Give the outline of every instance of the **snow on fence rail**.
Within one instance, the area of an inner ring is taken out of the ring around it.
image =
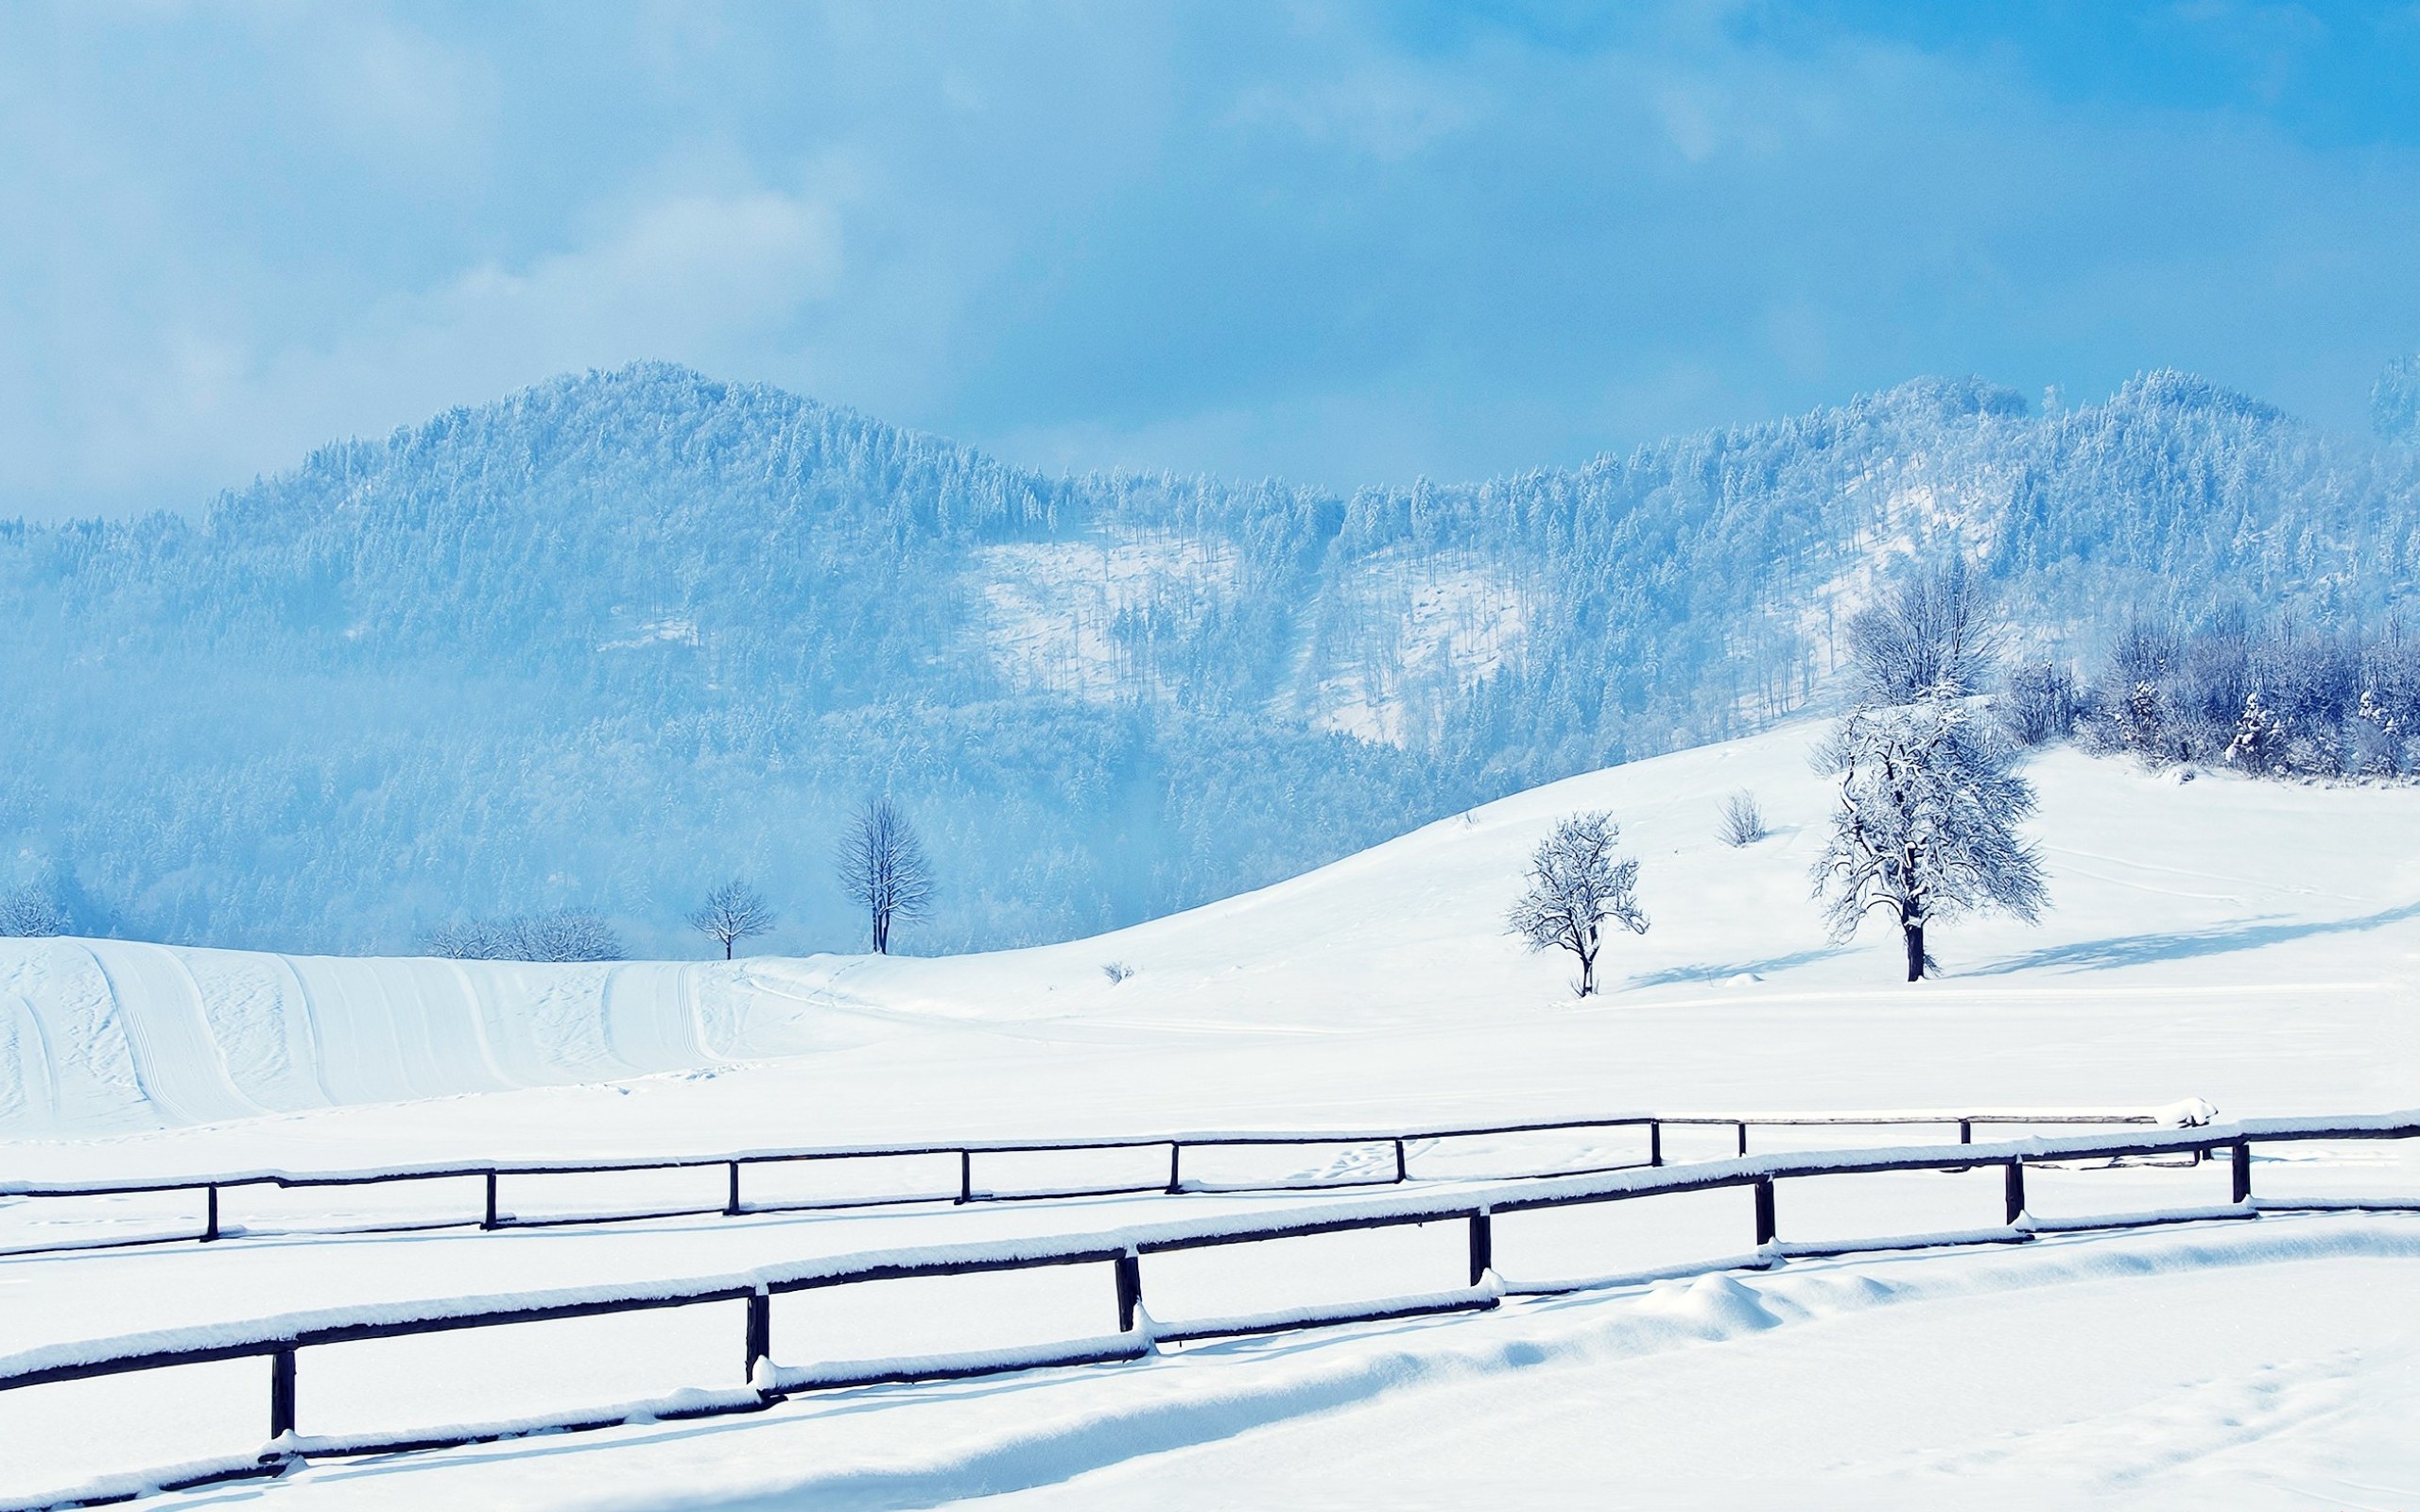
[[[1646,1280],[1642,1274],[1531,1282],[1507,1280],[1496,1264],[1494,1226],[1498,1215],[1725,1188],[1753,1189],[1753,1249],[1737,1257],[1671,1272],[1768,1267],[1785,1259],[1951,1245],[2027,1243],[2038,1233],[2257,1216],[2268,1211],[2420,1211],[2420,1197],[2262,1201],[2251,1193],[2255,1143],[2420,1138],[2420,1111],[2366,1117],[2248,1121],[2179,1132],[1794,1153],[1646,1169],[1545,1177],[1437,1194],[1401,1192],[1324,1205],[1314,1217],[1270,1214],[1148,1224],[1101,1232],[884,1250],[677,1280],[338,1309],[50,1346],[0,1357],[0,1391],[246,1357],[268,1361],[268,1444],[254,1453],[110,1478],[11,1509],[89,1505],[229,1479],[277,1475],[307,1458],[389,1452],[648,1421],[763,1410],[797,1392],[1141,1359],[1162,1343],[1495,1308],[1504,1297],[1555,1295]],[[690,1389],[649,1400],[510,1421],[460,1424],[391,1437],[311,1437],[300,1434],[298,1354],[318,1346],[733,1301],[744,1302],[743,1388]],[[785,1367],[774,1361],[770,1301],[777,1295],[867,1282],[1091,1263],[1113,1268],[1118,1332],[1035,1348]],[[1143,1260],[1153,1255],[1443,1221],[1467,1225],[1468,1283],[1462,1287],[1361,1302],[1161,1324],[1145,1310]],[[2001,1168],[2006,1219],[2000,1228],[1839,1243],[1790,1243],[1781,1239],[1775,1188],[1783,1180],[1897,1172],[1956,1172]],[[2030,1165],[2188,1155],[2200,1158],[2229,1151],[2231,1203],[2062,1222],[2028,1216],[2025,1176]]]
[[[484,1191],[477,1213],[413,1222],[320,1227],[302,1231],[379,1233],[474,1226],[483,1230],[611,1223],[657,1218],[828,1211],[928,1202],[975,1202],[1211,1192],[1243,1194],[1402,1185],[1413,1180],[1414,1147],[1462,1140],[1588,1131],[1644,1130],[1644,1157],[1609,1164],[1528,1173],[1534,1177],[1586,1175],[1666,1164],[1665,1130],[1685,1127],[1732,1130],[1737,1157],[1749,1154],[1751,1128],[1925,1126],[1958,1129],[1960,1143],[1970,1143],[1977,1126],[2193,1126],[2208,1123],[2216,1111],[2197,1099],[2146,1110],[1928,1110],[1859,1113],[1646,1114],[1419,1129],[1209,1130],[1094,1140],[1028,1140],[756,1149],[716,1155],[615,1160],[491,1161],[297,1172],[272,1169],[86,1182],[0,1179],[0,1198],[58,1199],[189,1194],[201,1198],[198,1226],[190,1231],[0,1246],[0,1257],[187,1242],[215,1243],[243,1230],[222,1221],[222,1194],[233,1188],[270,1187],[287,1191],[365,1187],[449,1179],[478,1180]],[[532,1216],[517,1215],[504,1204],[506,1179],[717,1169],[725,1174],[723,1199],[714,1206],[653,1207]],[[955,1190],[817,1200],[748,1201],[742,1174],[752,1168],[920,1158],[956,1160]],[[1149,1151],[1167,1149],[1167,1177],[1147,1182],[995,1190],[977,1182],[977,1158]],[[1220,1183],[1185,1175],[1185,1153],[1241,1149],[1354,1147],[1386,1152],[1374,1175],[1315,1176],[1308,1179]]]

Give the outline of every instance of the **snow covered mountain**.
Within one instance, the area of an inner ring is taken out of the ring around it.
[[[575,905],[605,911],[645,954],[690,950],[677,920],[707,885],[745,871],[773,897],[786,951],[846,946],[856,930],[828,875],[839,818],[867,791],[892,791],[921,822],[943,873],[940,914],[908,949],[991,946],[1085,935],[1270,882],[1521,786],[1768,725],[1822,699],[1837,659],[1834,631],[1893,555],[1955,543],[1976,558],[2023,622],[2090,634],[2123,610],[2374,608],[2405,600],[2420,553],[2420,461],[2409,448],[2331,437],[2187,376],[2148,374],[2100,405],[2042,415],[1983,383],[1925,381],[1795,420],[1675,439],[1573,470],[1353,494],[1175,477],[1047,477],[790,395],[657,364],[562,379],[373,441],[337,444],[187,519],[0,528],[0,693],[13,717],[0,808],[0,884],[44,881],[89,932],[222,946],[398,951],[445,920]]]

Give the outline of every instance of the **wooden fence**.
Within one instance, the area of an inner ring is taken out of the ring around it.
[[[0,1247],[0,1257],[221,1240],[242,1230],[225,1221],[226,1195],[246,1189],[361,1189],[453,1178],[479,1182],[481,1197],[458,1216],[401,1223],[282,1228],[278,1232],[379,1233],[475,1227],[484,1230],[600,1224],[655,1218],[835,1211],[870,1207],[1215,1192],[1241,1194],[1404,1185],[1415,1178],[1413,1148],[1456,1141],[1543,1134],[1640,1129],[1646,1142],[1640,1159],[1612,1164],[1513,1173],[1522,1176],[1573,1176],[1665,1165],[1666,1129],[1689,1127],[1731,1130],[1736,1157],[1750,1154],[1750,1130],[1818,1127],[1956,1127],[1960,1143],[1971,1143],[1978,1127],[2123,1126],[2158,1125],[2160,1115],[2142,1111],[1994,1111],[1859,1114],[1650,1114],[1417,1129],[1197,1132],[1101,1140],[1048,1140],[807,1147],[626,1160],[461,1162],[331,1172],[265,1170],[95,1182],[0,1180],[0,1198],[69,1199],[189,1193],[196,1200],[193,1227],[182,1231]],[[619,1209],[570,1214],[518,1216],[509,1205],[510,1183],[532,1178],[717,1169],[724,1175],[722,1201],[713,1206]],[[918,1158],[955,1161],[955,1186],[832,1200],[751,1201],[742,1178],[751,1170]],[[1379,1152],[1378,1175],[1228,1185],[1196,1180],[1185,1174],[1186,1152],[1268,1148],[1359,1148]],[[1114,1184],[998,1189],[978,1181],[978,1162],[1023,1156],[1139,1152],[1166,1148],[1166,1177]]]
[[[2255,1144],[2420,1138],[2420,1113],[2355,1119],[2256,1121],[2175,1131],[1746,1157],[1690,1164],[1547,1177],[1432,1193],[1409,1191],[1322,1202],[1316,1211],[1146,1224],[1108,1234],[1049,1237],[843,1256],[674,1282],[351,1309],[53,1347],[0,1358],[0,1391],[247,1357],[268,1362],[268,1447],[257,1453],[95,1484],[43,1506],[86,1505],[213,1481],[278,1474],[307,1457],[377,1453],[655,1420],[762,1410],[802,1391],[1143,1358],[1159,1343],[1494,1308],[1507,1296],[1558,1294],[1640,1281],[1642,1275],[1537,1281],[1507,1280],[1498,1266],[1494,1220],[1503,1214],[1729,1188],[1752,1188],[1753,1248],[1739,1257],[1667,1273],[1768,1266],[1785,1258],[1962,1244],[2024,1244],[2039,1233],[2215,1219],[2252,1219],[2268,1211],[2420,1211],[2420,1196],[2263,1202],[2251,1190]],[[300,1354],[325,1345],[717,1303],[745,1303],[738,1355],[748,1385],[553,1417],[420,1432],[403,1437],[312,1438],[299,1434]],[[1118,1332],[1038,1348],[800,1368],[776,1364],[770,1301],[778,1295],[875,1281],[1105,1263],[1115,1288]],[[1144,1263],[1152,1256],[1349,1231],[1443,1223],[1466,1226],[1469,1282],[1452,1290],[1350,1304],[1161,1326],[1145,1311]],[[1996,1166],[2003,1172],[2004,1225],[1976,1230],[1806,1245],[1783,1240],[1778,1185],[1790,1181],[1877,1173],[1965,1171]],[[2025,1210],[2028,1164],[2207,1158],[2222,1150],[2231,1163],[2229,1204],[2078,1220],[2035,1220]]]

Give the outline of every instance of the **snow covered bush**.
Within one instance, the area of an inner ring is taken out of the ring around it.
[[[1743,789],[1727,796],[1723,802],[1717,836],[1727,846],[1742,848],[1763,839],[1768,833],[1760,808],[1753,793]]]
[[[2037,747],[2067,737],[2073,730],[2079,712],[2077,689],[2072,672],[2063,663],[2046,658],[2020,663],[2006,675],[1998,703],[2001,720],[2011,737],[2022,747]]]
[[[617,960],[626,956],[620,937],[600,916],[586,910],[569,909],[502,920],[455,922],[425,934],[421,943],[428,954],[445,958],[508,960],[549,963]]]
[[[46,937],[68,934],[72,926],[65,910],[46,889],[37,885],[29,885],[0,900],[0,937]]]
[[[1925,946],[1927,926],[1967,910],[1996,908],[2032,922],[2048,898],[2038,857],[2015,828],[2036,806],[2031,785],[2014,770],[2012,749],[1971,719],[1965,701],[1945,693],[1893,707],[1856,709],[1815,751],[1812,764],[1819,774],[1839,778],[1840,799],[1827,846],[1813,868],[1813,883],[1836,940],[1851,937],[1868,912],[1886,909],[1903,931],[1908,981],[1919,981],[1931,962]]]
[[[1651,923],[1635,899],[1636,860],[1614,858],[1618,829],[1606,812],[1584,812],[1564,818],[1533,852],[1528,871],[1529,884],[1509,914],[1508,927],[1526,940],[1531,951],[1561,947],[1578,956],[1582,974],[1576,986],[1580,997],[1596,991],[1595,965],[1601,947],[1604,927],[1609,921],[1644,935]]]

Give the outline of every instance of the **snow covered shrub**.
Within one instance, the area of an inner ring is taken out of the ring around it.
[[[0,937],[46,937],[67,934],[72,926],[65,910],[46,889],[37,885],[30,885],[0,900]]]
[[[547,914],[502,920],[453,922],[423,936],[422,945],[428,954],[444,958],[557,962],[621,960],[626,954],[618,936],[602,918],[588,910],[567,909]]]
[[[626,954],[619,937],[601,917],[588,910],[567,909],[514,921],[515,958],[542,962],[572,962],[619,960]]]
[[[1746,847],[1765,838],[1768,833],[1759,806],[1752,792],[1742,789],[1728,796],[1723,802],[1718,834],[1723,844],[1736,848]]]
[[[2098,753],[2129,753],[2155,766],[2174,758],[2170,730],[2176,723],[2165,690],[2173,674],[2178,652],[2174,637],[2164,629],[2137,622],[2123,629],[2112,648],[2109,666],[2091,691],[2089,712],[2079,720],[2077,730],[2083,745]]]
[[[2325,778],[2344,775],[2343,749],[2333,729],[2319,728],[2287,737],[2276,769],[2285,775],[2307,778]]]
[[[1603,927],[1609,921],[1644,935],[1651,922],[1635,900],[1636,860],[1614,858],[1618,831],[1608,813],[1583,812],[1565,817],[1533,852],[1528,872],[1529,884],[1508,915],[1508,928],[1524,938],[1532,952],[1551,948],[1569,950],[1579,958],[1582,973],[1575,989],[1582,998],[1596,992],[1595,964],[1602,943]]]
[[[1817,773],[1839,778],[1841,798],[1829,841],[1813,869],[1813,885],[1836,940],[1849,939],[1868,912],[1885,908],[1903,930],[1908,981],[1918,981],[1930,964],[1925,931],[1931,922],[1972,909],[1996,909],[2031,922],[2048,899],[2038,857],[2015,829],[2036,807],[2032,789],[2014,768],[2014,750],[1971,720],[1963,700],[1942,696],[1897,707],[1855,710],[1812,754]]]
[[[1102,965],[1101,970],[1104,975],[1113,986],[1118,985],[1135,974],[1135,969],[1121,961],[1112,961]]]
[[[2126,692],[2114,710],[2115,724],[2121,746],[2149,763],[2156,765],[2170,756],[2169,734],[2170,723],[2166,704],[2155,683],[2138,682]]]
[[[2233,736],[2224,752],[2224,758],[2229,764],[2253,773],[2267,772],[2276,764],[2283,740],[2281,730],[2274,716],[2264,704],[2258,691],[2255,689],[2247,695]]]
[[[2079,712],[2078,693],[2072,672],[2066,666],[2047,658],[2021,663],[2007,674],[1998,704],[2002,721],[2012,738],[2029,748],[2066,738],[2074,730]]]
[[[509,954],[500,926],[491,922],[458,920],[424,932],[420,938],[420,947],[426,955],[448,959],[504,959]]]
[[[2374,778],[2394,776],[2399,768],[2400,747],[2399,728],[2372,689],[2364,688],[2353,718],[2345,722],[2346,769],[2352,775]]]

